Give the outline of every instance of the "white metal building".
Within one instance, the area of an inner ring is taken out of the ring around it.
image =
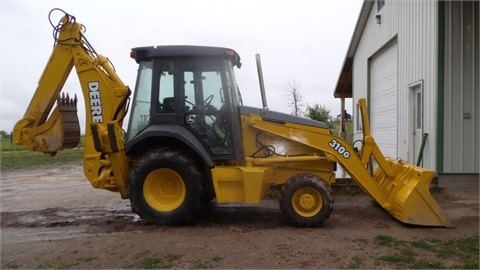
[[[373,135],[385,155],[400,158],[415,164],[421,160],[421,165],[435,170],[440,173],[479,173],[480,131],[480,78],[480,44],[479,23],[480,1],[445,1],[431,0],[413,1],[391,0],[364,1],[334,93],[335,98],[342,98],[342,108],[346,98],[351,98],[355,109],[358,98],[367,97]],[[354,125],[355,139],[361,138],[360,115],[354,110]],[[426,136],[422,158],[419,157],[423,137]]]

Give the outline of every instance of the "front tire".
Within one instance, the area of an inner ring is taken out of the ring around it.
[[[328,184],[319,177],[313,174],[306,173],[292,176],[282,188],[280,195],[280,207],[283,214],[288,221],[292,224],[299,227],[317,227],[324,223],[325,221],[330,215],[333,209],[333,200],[331,196],[331,190]]]
[[[203,183],[207,180],[198,162],[180,150],[164,149],[156,149],[146,154],[137,161],[129,176],[129,195],[132,208],[144,221],[160,225],[181,225],[192,221],[200,211],[204,194]]]

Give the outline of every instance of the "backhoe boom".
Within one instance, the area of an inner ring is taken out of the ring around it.
[[[126,177],[128,168],[126,168],[127,160],[124,150],[122,123],[127,111],[128,101],[130,90],[120,79],[107,58],[101,55],[97,55],[82,33],[84,29],[83,25],[76,22],[74,17],[66,13],[55,28],[55,45],[51,55],[40,79],[36,90],[23,118],[16,123],[13,132],[13,139],[16,144],[25,146],[33,150],[53,155],[60,150],[74,147],[78,144],[80,136],[80,128],[77,115],[77,99],[60,93],[71,71],[75,67],[85,101],[86,121],[84,157],[84,166],[85,174],[93,186],[119,192],[126,198]],[[112,141],[115,141],[115,152],[110,147]],[[95,126],[96,134],[92,133],[91,126]],[[95,149],[95,143],[100,146],[101,150]],[[113,164],[118,161],[122,164]]]

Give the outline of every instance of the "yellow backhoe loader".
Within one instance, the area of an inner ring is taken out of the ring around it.
[[[294,225],[304,227],[320,226],[330,215],[333,208],[331,185],[336,181],[335,172],[338,162],[358,185],[392,216],[405,223],[432,226],[451,226],[450,221],[430,194],[429,188],[435,172],[400,161],[384,157],[370,133],[365,99],[359,100],[363,122],[363,143],[360,151],[356,151],[347,141],[332,134],[324,123],[269,110],[266,103],[259,55],[257,60],[263,108],[255,108],[243,105],[239,89],[235,80],[234,69],[241,66],[240,56],[230,48],[195,46],[165,46],[132,48],[131,56],[139,65],[136,85],[130,102],[131,91],[118,76],[107,58],[96,53],[84,35],[84,27],[71,15],[66,13],[54,28],[55,46],[24,117],[16,123],[13,133],[14,142],[36,151],[53,154],[62,149],[75,147],[79,141],[80,129],[78,122],[76,98],[60,92],[71,70],[75,68],[85,100],[86,120],[84,155],[84,174],[93,187],[120,193],[121,197],[130,200],[132,208],[144,221],[162,225],[181,225],[192,221],[210,201],[215,200],[217,204],[234,203],[258,204],[272,187],[280,187],[280,208],[286,219]],[[125,134],[121,126],[131,104],[129,125]],[[372,174],[369,168],[372,159],[379,166]]]

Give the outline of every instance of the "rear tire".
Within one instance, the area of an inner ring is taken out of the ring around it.
[[[324,223],[325,221],[330,215],[333,209],[333,200],[331,196],[331,189],[329,185],[319,177],[313,174],[306,173],[292,176],[282,188],[279,199],[281,211],[290,224],[300,227],[317,227]]]
[[[157,149],[147,153],[136,162],[129,176],[129,196],[133,210],[145,221],[159,225],[181,225],[192,221],[200,211],[204,195],[203,184],[206,179],[198,162],[194,159],[179,150],[165,149]]]

